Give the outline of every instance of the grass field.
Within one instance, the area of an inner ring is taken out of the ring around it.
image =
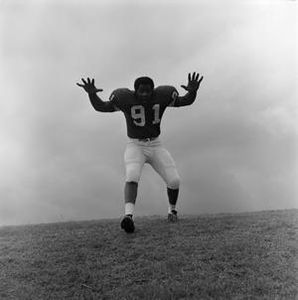
[[[120,229],[119,220],[105,220],[18,226],[0,227],[0,299],[155,299],[298,299],[297,283],[298,217],[298,210],[283,210],[252,213],[191,216],[181,216],[179,223],[171,224],[163,217],[136,218],[136,232],[128,235]]]

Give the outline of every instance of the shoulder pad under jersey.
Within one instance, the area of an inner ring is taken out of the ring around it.
[[[175,87],[167,85],[162,85],[164,86],[160,86],[155,89],[155,92],[158,97],[162,97],[162,98],[167,100],[168,104],[168,105],[172,105],[175,101],[178,96],[178,93]]]
[[[130,90],[126,88],[121,88],[114,90],[111,94],[109,100],[112,101],[113,105],[114,105],[115,109],[124,111],[126,106],[132,101],[134,93]]]

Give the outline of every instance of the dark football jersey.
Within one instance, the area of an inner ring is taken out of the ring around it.
[[[119,110],[123,112],[125,116],[127,128],[127,135],[131,138],[136,138],[140,139],[156,137],[160,135],[160,127],[162,116],[167,106],[175,106],[175,102],[178,96],[177,90],[171,86],[160,86],[154,89],[152,97],[147,101],[145,102],[137,98],[135,92],[131,90],[123,88],[113,91],[110,98],[116,110]]]

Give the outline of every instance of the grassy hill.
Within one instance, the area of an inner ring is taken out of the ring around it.
[[[119,220],[106,220],[18,226],[0,227],[0,299],[155,299],[298,299],[297,280],[297,255],[298,245],[297,228],[298,210],[286,210],[251,213],[190,216],[181,216],[178,223],[170,224],[162,217],[136,218],[136,232],[128,235],[120,229]]]

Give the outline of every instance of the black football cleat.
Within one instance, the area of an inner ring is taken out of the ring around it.
[[[176,210],[172,210],[171,213],[168,213],[168,221],[171,222],[177,222],[178,220],[177,212]]]
[[[131,215],[125,215],[121,222],[121,228],[125,230],[126,233],[133,233],[135,229],[134,223]]]

